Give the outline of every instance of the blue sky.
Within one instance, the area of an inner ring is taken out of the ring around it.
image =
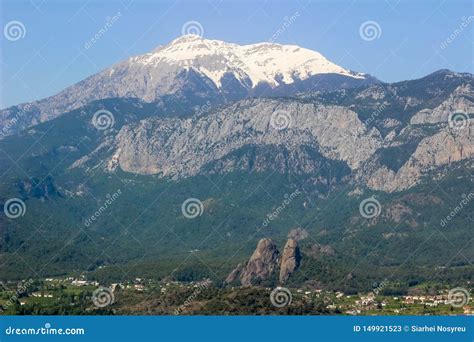
[[[105,0],[101,1],[19,0],[2,0],[0,8],[3,34],[1,38],[1,96],[0,108],[28,101],[37,100],[56,93],[80,80],[130,56],[145,53],[181,35],[183,25],[190,20],[202,24],[204,37],[243,44],[267,41],[280,29],[284,27],[285,18],[295,17],[290,25],[277,35],[276,43],[293,44],[319,51],[332,61],[346,68],[371,74],[383,81],[390,82],[421,77],[441,68],[473,73],[474,16],[473,2],[469,0],[439,1],[396,0],[364,1],[312,1],[304,0],[282,1],[231,1],[211,0],[197,1]],[[25,27],[24,36],[17,40],[8,40],[4,28],[12,21],[19,21]],[[360,26],[367,21],[374,21],[380,28],[376,40],[366,40],[361,37]],[[107,19],[120,13],[120,18],[87,50],[84,45],[106,24]],[[450,36],[455,39],[446,44]]]

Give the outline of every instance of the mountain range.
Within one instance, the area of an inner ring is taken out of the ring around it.
[[[474,75],[441,70],[419,79],[386,84],[369,75],[351,71],[330,62],[319,53],[296,46],[265,43],[243,46],[187,35],[143,55],[127,59],[48,98],[0,110],[2,137],[0,141],[1,205],[15,197],[25,202],[26,212],[19,218],[0,216],[0,260],[5,265],[0,274],[7,279],[19,278],[34,272],[41,276],[88,271],[95,277],[113,279],[128,276],[167,277],[171,272],[179,280],[214,278],[222,282],[239,262],[244,270],[251,269],[248,259],[258,240],[270,237],[282,246],[291,230],[302,228],[309,236],[297,244],[302,257],[295,272],[284,272],[284,279],[298,284],[317,281],[324,286],[356,290],[369,286],[375,277],[390,276],[402,281],[430,279],[434,271],[440,279],[472,279],[473,250],[465,238],[472,226],[472,209],[456,211],[447,230],[439,224],[463,199],[471,198],[474,143],[471,121],[474,110]],[[200,200],[199,216],[189,220],[180,207],[189,198]],[[362,215],[360,204],[370,198],[378,205],[376,215]],[[111,198],[115,198],[99,215],[94,214]]]
[[[80,107],[94,100],[122,97],[138,98],[148,102],[166,101],[171,96],[171,101],[198,104],[205,104],[209,101],[214,104],[230,102],[252,96],[267,96],[286,95],[309,89],[319,90],[332,89],[374,82],[373,78],[368,75],[352,72],[332,63],[317,52],[295,46],[265,43],[241,46],[216,40],[208,40],[196,35],[187,35],[176,39],[166,46],[159,47],[150,53],[130,58],[84,80],[55,95],[42,100],[11,107],[0,112],[0,123],[5,124],[13,120],[17,121],[10,130],[13,132],[26,127],[52,119],[66,112]]]

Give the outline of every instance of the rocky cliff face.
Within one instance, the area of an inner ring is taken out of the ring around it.
[[[234,281],[238,280],[241,273],[243,269],[243,265],[242,264],[238,264],[238,266],[233,270],[231,272],[226,278],[224,282],[225,283],[229,284],[234,282]]]
[[[225,159],[226,156],[247,146],[266,146],[285,147],[289,152],[289,157],[294,159],[293,165],[298,165],[302,171],[307,173],[315,171],[317,167],[311,157],[302,150],[300,146],[305,146],[328,159],[344,161],[350,169],[355,169],[371,156],[383,143],[379,133],[376,129],[369,130],[358,118],[357,114],[346,108],[335,106],[323,106],[293,101],[285,101],[262,99],[242,101],[217,112],[205,116],[188,119],[171,118],[167,119],[154,118],[141,121],[137,124],[124,126],[116,137],[113,158],[117,164],[124,171],[143,174],[156,174],[177,179],[199,174],[206,165]],[[230,162],[220,162],[219,171],[225,172],[232,171],[236,167]],[[273,120],[281,120],[282,129]]]
[[[450,115],[457,113],[463,113],[467,114],[474,113],[474,105],[473,98],[474,90],[472,84],[465,84],[456,88],[452,94],[443,102],[438,106],[432,109],[424,109],[416,113],[411,119],[410,123],[414,125],[444,123],[448,122]]]
[[[242,286],[249,286],[258,282],[268,280],[279,271],[279,279],[280,283],[286,282],[293,272],[299,267],[301,256],[297,241],[293,239],[289,239],[285,246],[281,258],[277,247],[271,239],[266,238],[259,241],[257,247],[247,263],[245,265],[239,264],[227,277],[224,282],[228,284],[239,280]]]
[[[124,171],[141,174],[151,174],[178,179],[205,173],[220,173],[238,170],[253,171],[276,170],[282,173],[289,172],[320,175],[333,172],[336,166],[341,171],[341,165],[331,165],[328,161],[342,162],[347,168],[346,174],[352,173],[355,179],[372,189],[390,192],[407,189],[421,182],[427,174],[439,167],[472,158],[473,152],[473,139],[468,112],[465,127],[454,127],[450,119],[452,112],[470,111],[474,106],[474,90],[468,85],[458,87],[446,101],[431,111],[419,111],[412,118],[412,123],[402,128],[398,120],[393,129],[384,137],[381,131],[360,119],[357,113],[345,107],[312,103],[298,100],[256,99],[241,101],[220,110],[186,119],[174,118],[150,118],[123,127],[113,140],[100,148],[112,151],[106,158],[109,172],[119,167]],[[393,152],[401,154],[399,167],[390,167]],[[80,161],[74,166],[80,166]]]
[[[255,251],[254,252],[246,265],[242,270],[240,276],[240,281],[243,286],[249,286],[259,280],[268,280],[278,266],[279,253],[276,244],[269,238],[260,240]]]
[[[433,178],[438,169],[473,159],[472,112],[474,105],[474,79],[471,75],[440,72],[419,80],[326,93],[308,94],[285,98],[257,98],[242,100],[218,107],[210,105],[190,117],[166,114],[168,107],[141,102],[135,107],[129,107],[131,114],[126,116],[126,120],[117,120],[113,128],[96,133],[98,142],[67,166],[69,167],[100,168],[110,172],[120,169],[127,172],[145,175],[155,175],[176,180],[203,174],[218,174],[236,171],[253,172],[271,171],[309,175],[313,181],[328,187],[343,182],[354,182],[359,186],[389,192],[402,191]],[[153,111],[144,110],[147,106],[160,107],[160,116],[152,116]],[[109,109],[115,110],[116,101],[106,99]],[[458,114],[466,123],[452,121],[453,114]],[[84,109],[83,120],[87,121],[87,113]],[[88,130],[94,128],[86,122]]]
[[[280,271],[279,278],[280,283],[286,282],[292,273],[298,268],[301,258],[300,251],[296,240],[292,239],[289,239],[286,244],[283,251],[281,259]]]
[[[381,166],[374,171],[365,175],[366,183],[370,188],[389,192],[405,190],[410,188],[419,183],[424,176],[428,176],[439,167],[448,165],[457,162],[471,159],[474,155],[474,138],[471,127],[467,127],[459,130],[454,130],[448,127],[444,127],[434,135],[424,138],[418,145],[414,152],[398,171],[394,171],[385,166]]]

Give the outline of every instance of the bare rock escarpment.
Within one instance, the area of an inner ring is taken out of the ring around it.
[[[254,285],[262,281],[268,280],[279,271],[279,282],[284,284],[300,265],[301,255],[298,245],[297,240],[290,238],[287,242],[281,255],[275,243],[270,238],[266,238],[260,240],[253,254],[245,265],[239,264],[227,277],[224,282],[228,284],[239,281],[242,286],[249,286]]]
[[[267,280],[278,266],[279,252],[275,243],[270,238],[266,238],[259,241],[256,249],[246,265],[243,269],[240,275],[240,281],[243,286],[249,286],[259,280]]]
[[[298,268],[301,258],[301,256],[297,241],[294,239],[289,239],[286,244],[283,251],[281,261],[280,271],[279,278],[280,283],[283,283],[287,281],[292,273]]]

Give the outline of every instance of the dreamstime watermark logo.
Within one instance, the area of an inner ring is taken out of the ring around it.
[[[92,295],[92,301],[95,306],[99,308],[101,308],[105,307],[114,303],[115,299],[115,297],[112,289],[107,287],[100,287],[95,290],[94,291]]]
[[[15,20],[7,23],[4,27],[4,35],[7,40],[12,41],[16,41],[22,39],[26,36],[26,29],[24,24],[20,21]]]
[[[294,199],[298,197],[301,193],[298,188],[297,190],[288,195],[289,194],[284,194],[284,199],[278,207],[272,212],[266,215],[266,216],[262,223],[262,227],[267,227],[270,223],[272,221],[278,218],[282,211],[286,209],[292,202]]]
[[[5,311],[10,307],[17,303],[21,295],[25,294],[26,293],[28,288],[34,283],[33,279],[30,279],[25,282],[23,281],[19,282],[12,296],[5,302],[1,305],[0,306],[0,312],[4,312]]]
[[[474,200],[474,192],[470,192],[469,194],[463,194],[461,195],[462,199],[453,209],[447,216],[442,219],[441,218],[440,224],[443,228],[444,227],[455,217],[470,203],[473,198]]]
[[[467,305],[470,300],[470,294],[468,290],[464,288],[458,287],[450,290],[449,289],[448,296],[448,301],[452,306],[457,307],[462,307],[466,305]]]
[[[274,129],[279,130],[283,130],[291,127],[292,123],[292,117],[289,112],[288,112],[284,110],[277,110],[272,113],[270,120],[270,124]]]
[[[298,11],[296,11],[293,15],[289,16],[290,17],[286,16],[283,18],[283,23],[271,37],[269,40],[270,44],[276,42],[279,37],[293,24],[300,15]]]
[[[84,224],[87,228],[88,227],[109,208],[116,199],[122,194],[121,189],[118,189],[116,192],[111,195],[109,194],[106,195],[106,199],[102,205],[98,208],[96,212],[88,218],[85,220]]]
[[[207,279],[206,280],[197,284],[196,288],[191,295],[187,298],[183,304],[176,309],[175,308],[174,314],[176,315],[180,315],[183,310],[187,307],[190,306],[197,296],[210,286],[212,284],[211,280]]]
[[[381,27],[378,22],[371,20],[362,23],[359,28],[359,34],[362,39],[366,41],[372,41],[381,37],[382,31]]]
[[[470,120],[469,115],[465,113],[459,112],[450,115],[448,119],[448,123],[450,128],[454,130],[461,130],[469,126]]]
[[[50,335],[85,335],[85,329],[81,328],[53,328],[50,323],[45,323],[44,326],[37,328],[18,328],[10,326],[5,329],[5,334],[8,335]]]
[[[24,201],[19,198],[11,198],[6,201],[4,205],[4,212],[7,217],[12,219],[16,219],[17,218],[25,215],[26,211],[26,205]]]
[[[275,287],[270,294],[270,300],[273,306],[280,308],[290,305],[292,301],[292,294],[288,288],[282,287]]]
[[[197,116],[200,116],[207,113],[211,110],[212,106],[210,101],[207,101],[204,105],[200,106],[196,106],[194,109]]]
[[[8,135],[13,127],[17,124],[24,115],[31,110],[31,106],[30,104],[26,104],[11,118],[4,124],[1,130],[0,135],[4,137]]]
[[[371,113],[371,116],[364,121],[365,125],[368,125],[372,123],[386,108],[386,104],[384,103],[379,106],[378,106],[376,110]]]
[[[460,18],[462,19],[462,20],[460,25],[440,44],[440,48],[443,50],[447,48],[449,44],[450,44],[468,27],[474,20],[474,16],[472,15],[467,18],[465,17]]]
[[[368,198],[367,198],[362,201],[359,206],[359,211],[362,217],[370,219],[371,218],[377,217],[381,212],[381,205],[379,201],[374,197],[373,196]]]
[[[119,21],[122,16],[121,12],[120,11],[115,14],[112,17],[108,16],[105,23],[94,35],[94,36],[84,43],[84,47],[86,50],[88,49],[94,44],[99,41],[104,34],[114,25]]]
[[[199,199],[195,198],[187,198],[182,204],[181,209],[182,213],[186,218],[191,219],[195,218],[202,215],[204,211],[204,207],[202,202]]]
[[[101,109],[94,113],[92,120],[92,124],[96,129],[101,130],[106,130],[112,127],[113,127],[114,123],[115,123],[115,119],[113,115],[110,111],[103,109]]]
[[[376,295],[378,295],[387,285],[387,279],[385,279],[380,283],[376,283],[376,281],[373,285],[373,290],[372,292]]]
[[[189,35],[189,34],[198,36],[203,37],[204,31],[204,29],[201,23],[193,20],[194,21],[189,21],[183,24],[181,32],[182,32],[182,35]]]

